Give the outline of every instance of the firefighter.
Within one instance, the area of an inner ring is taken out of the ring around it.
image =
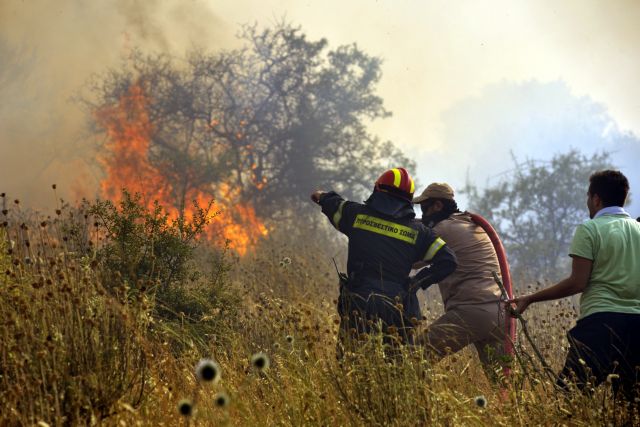
[[[432,183],[412,202],[421,205],[423,224],[445,239],[457,256],[458,266],[454,274],[439,282],[439,288],[445,308],[445,313],[430,325],[425,332],[420,335],[420,341],[425,344],[431,360],[437,361],[448,354],[457,352],[468,345],[473,344],[478,352],[479,358],[488,376],[494,381],[496,364],[505,360],[505,317],[504,310],[500,302],[501,292],[491,273],[500,271],[498,259],[493,245],[487,233],[473,221],[469,213],[460,211],[454,198],[454,189],[446,183]]]
[[[344,200],[337,192],[315,191],[310,198],[320,206],[334,227],[349,238],[348,247],[347,274],[341,282],[338,304],[338,312],[341,318],[339,343],[344,344],[354,333],[357,337],[364,333],[375,332],[379,326],[386,336],[397,332],[405,343],[412,343],[413,328],[421,316],[416,290],[441,280],[456,269],[456,258],[445,242],[419,222],[414,220],[415,215],[411,201],[414,193],[414,183],[407,171],[401,167],[385,171],[376,181],[373,192],[363,204]],[[424,269],[411,284],[408,276],[413,263],[421,260],[429,264],[430,268]]]

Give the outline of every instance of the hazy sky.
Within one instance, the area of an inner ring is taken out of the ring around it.
[[[640,1],[516,1],[512,0],[498,1],[322,1],[261,2],[240,0],[231,2],[211,1],[213,9],[228,22],[273,22],[283,16],[301,25],[311,37],[327,37],[333,45],[355,42],[367,52],[383,58],[384,62],[380,92],[395,117],[376,126],[380,133],[406,147],[436,146],[442,143],[440,114],[456,102],[479,94],[486,85],[501,81],[564,80],[576,95],[588,95],[607,106],[621,127],[640,131],[640,87],[636,80],[640,72]]]
[[[378,89],[393,117],[372,124],[372,132],[397,144],[419,161],[417,174],[422,183],[443,179],[460,186],[470,170],[481,183],[492,173],[473,169],[472,158],[456,155],[476,150],[484,154],[495,151],[495,169],[508,162],[510,150],[520,157],[549,158],[552,150],[565,151],[581,141],[560,139],[543,153],[536,147],[501,140],[498,146],[482,146],[482,141],[450,147],[451,128],[464,123],[465,104],[500,99],[494,92],[527,85],[547,93],[550,87],[558,88],[565,98],[586,99],[603,107],[610,128],[640,136],[640,51],[640,1],[541,1],[326,0],[322,1],[192,0],[155,1],[0,0],[0,188],[12,191],[23,191],[37,199],[53,180],[72,188],[75,174],[89,174],[82,166],[89,151],[81,134],[83,114],[70,100],[92,73],[101,72],[134,46],[180,55],[196,45],[214,50],[234,46],[238,24],[255,22],[268,26],[283,18],[300,25],[311,39],[327,38],[332,48],[342,44],[356,43],[367,53],[383,58],[383,76]],[[503,111],[507,121],[511,111],[529,100],[515,96],[509,102],[489,106],[497,124]],[[640,164],[639,150],[631,149],[622,171],[629,172]],[[631,185],[640,188],[639,175]],[[462,129],[472,135],[475,129]]]

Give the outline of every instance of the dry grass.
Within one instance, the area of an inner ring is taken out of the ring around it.
[[[344,255],[328,242],[300,239],[290,232],[274,235],[254,253],[235,261],[224,282],[238,293],[237,310],[225,327],[206,328],[208,315],[186,321],[157,318],[153,298],[141,292],[133,299],[125,283],[102,283],[104,277],[91,256],[81,255],[66,236],[62,221],[51,219],[44,221],[23,213],[9,218],[0,232],[0,358],[0,425],[80,425],[98,423],[109,425],[578,425],[638,423],[638,416],[614,402],[606,386],[598,388],[592,396],[577,395],[567,398],[555,392],[551,383],[539,372],[537,364],[524,356],[523,365],[517,365],[505,391],[487,381],[474,353],[467,349],[431,367],[416,349],[404,349],[403,357],[392,361],[385,357],[379,337],[373,336],[340,365],[335,358],[337,323],[335,308],[336,285],[330,253]],[[565,332],[575,320],[575,311],[568,301],[535,305],[527,314],[534,338],[555,370],[561,367],[566,350]],[[197,382],[193,367],[204,356],[218,361],[223,378],[215,384]],[[269,368],[262,370],[252,365],[251,356],[257,353],[268,355]],[[431,291],[427,297],[429,320],[438,315],[437,299]],[[181,416],[177,406],[185,398],[193,404],[192,416]],[[530,348],[523,346],[523,354],[531,354]]]

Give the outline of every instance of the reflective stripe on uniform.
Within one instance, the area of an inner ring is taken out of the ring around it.
[[[415,185],[413,179],[409,178],[410,180],[410,192],[412,195],[415,191]]]
[[[422,258],[426,261],[429,261],[433,259],[433,258],[436,254],[446,243],[444,240],[439,237],[438,236],[431,245],[427,251],[424,258]]]
[[[342,215],[343,208],[346,202],[346,201],[343,200],[340,204],[338,208],[333,217],[332,221],[335,228],[339,230],[339,223],[341,219]]]
[[[352,227],[372,232],[403,241],[411,244],[415,244],[418,237],[418,231],[412,228],[371,216],[362,214],[358,214],[355,219]]]
[[[391,170],[393,171],[394,177],[394,187],[399,188],[400,188],[401,180],[401,173],[399,169],[395,168]]]

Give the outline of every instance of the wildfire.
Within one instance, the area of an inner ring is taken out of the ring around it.
[[[106,130],[108,139],[106,146],[108,154],[100,159],[107,175],[101,182],[102,195],[117,203],[122,199],[121,189],[125,188],[132,193],[140,193],[147,207],[152,208],[155,199],[164,207],[171,219],[177,219],[181,211],[175,207],[176,201],[171,184],[158,168],[149,161],[149,152],[153,128],[147,109],[148,99],[142,87],[136,84],[131,86],[126,94],[122,96],[117,104],[100,110],[96,114],[99,124]],[[238,195],[227,183],[221,183],[216,192],[216,206],[220,211],[217,215],[213,212],[210,217],[211,223],[207,233],[210,238],[221,235],[239,255],[244,255],[250,247],[256,243],[259,238],[267,234],[268,230],[256,215],[253,206],[238,202]],[[200,206],[207,206],[214,193],[213,188],[205,189],[189,189],[185,195],[184,218],[190,218],[193,214],[194,209],[190,204],[193,200]]]

